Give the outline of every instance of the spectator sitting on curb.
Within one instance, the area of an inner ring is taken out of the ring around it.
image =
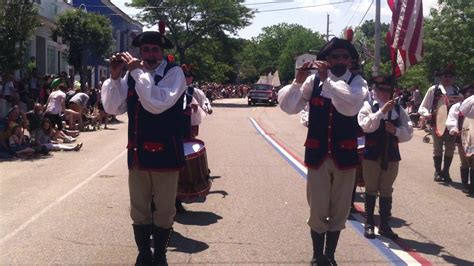
[[[79,151],[82,147],[84,143],[79,143],[73,146],[65,144],[60,144],[53,141],[52,139],[55,134],[55,130],[52,128],[50,120],[46,118],[42,120],[41,129],[36,131],[35,139],[36,145],[45,147],[49,151],[58,151],[62,150],[67,151]]]

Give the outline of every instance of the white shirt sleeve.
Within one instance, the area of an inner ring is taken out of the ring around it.
[[[200,106],[204,111],[208,112],[211,108],[209,101],[202,90],[195,88],[194,90],[193,97],[195,97]]]
[[[131,72],[131,75],[136,82],[135,89],[138,95],[140,102],[144,109],[153,114],[160,114],[173,106],[183,94],[186,88],[186,83],[184,75],[180,67],[172,67],[160,81],[156,86],[155,84],[153,75],[140,69],[136,69]]]
[[[458,104],[455,104],[450,108],[446,122],[446,126],[449,132],[449,134],[453,135],[458,131],[458,127],[459,111],[460,103],[456,103]]]
[[[128,87],[127,83],[128,71],[124,78],[120,78],[116,80],[110,78],[105,81],[104,82],[101,89],[101,98],[104,109],[108,114],[117,115],[124,114],[127,110],[127,101],[126,103]]]
[[[367,100],[363,105],[358,114],[358,121],[359,125],[365,133],[372,133],[376,131],[380,126],[380,122],[383,118],[384,116],[380,109],[375,113],[372,112],[372,108],[369,102]]]
[[[470,119],[474,119],[474,94],[463,101],[461,107],[460,105],[460,110],[465,117]]]
[[[400,124],[396,129],[396,131],[395,135],[398,139],[399,143],[406,142],[410,140],[412,138],[413,134],[413,124],[411,120],[406,112],[403,108],[400,108],[399,120]]]
[[[294,82],[293,83],[282,88],[278,93],[278,101],[281,109],[285,112],[289,114],[297,114],[304,109],[306,105],[310,100],[314,84],[315,75],[310,75],[302,84]]]
[[[433,86],[429,88],[424,98],[419,107],[418,113],[421,115],[426,117],[430,115],[430,109],[431,109],[434,97],[434,90],[435,86]]]
[[[330,92],[326,94],[329,95],[332,102],[337,111],[346,116],[353,116],[357,115],[359,111],[362,107],[365,100],[367,96],[368,89],[366,81],[359,75],[355,77],[352,81],[350,85],[343,80],[334,81],[331,74],[323,83],[323,87],[322,88],[323,92]]]

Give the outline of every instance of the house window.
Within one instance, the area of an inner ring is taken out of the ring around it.
[[[56,74],[58,73],[57,66],[57,53],[56,49],[52,46],[48,46],[47,51],[47,72],[50,74]]]

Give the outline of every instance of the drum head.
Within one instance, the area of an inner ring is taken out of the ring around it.
[[[184,141],[183,145],[184,147],[184,152],[185,156],[187,156],[198,153],[202,152],[205,146],[203,141],[196,139],[192,139],[194,140],[188,140]]]
[[[435,118],[434,116],[435,122],[435,132],[438,137],[442,136],[444,134],[446,127],[446,125],[445,125],[448,115],[447,100],[446,96],[441,96],[438,101],[435,111]]]
[[[464,120],[461,134],[462,146],[466,155],[466,157],[469,157],[474,155],[474,119],[465,118]]]

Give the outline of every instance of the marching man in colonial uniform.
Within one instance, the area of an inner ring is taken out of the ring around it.
[[[305,163],[308,168],[307,181],[307,198],[310,209],[309,223],[313,245],[313,256],[312,263],[319,265],[336,264],[335,253],[341,230],[345,227],[351,204],[351,197],[355,179],[355,169],[358,164],[357,143],[358,126],[357,121],[357,114],[362,106],[367,93],[367,82],[359,75],[352,74],[349,70],[352,60],[358,60],[358,54],[354,47],[349,41],[333,37],[321,50],[317,57],[317,61],[304,63],[298,71],[294,82],[279,91],[279,101],[281,109],[289,114],[298,114],[309,103],[309,114],[308,133],[305,145]],[[317,69],[318,74],[309,75],[309,69]]]
[[[102,87],[102,99],[104,108],[107,113],[117,115],[127,112],[129,120],[128,133],[128,152],[129,186],[131,210],[135,240],[139,253],[136,260],[136,265],[167,265],[166,250],[172,230],[176,210],[175,205],[179,170],[184,164],[183,138],[184,108],[184,94],[186,87],[186,82],[182,69],[177,65],[168,62],[164,54],[164,50],[174,47],[164,35],[157,32],[148,31],[140,34],[134,38],[132,44],[139,48],[141,60],[135,58],[127,52],[117,55],[115,60],[111,60],[111,77],[105,81]],[[129,68],[124,78],[119,77],[124,64]],[[154,241],[154,255],[150,248],[150,237],[152,233]],[[152,213],[150,206],[152,199],[157,209]]]
[[[448,107],[448,108],[460,98],[459,90],[454,84],[455,73],[452,65],[448,65],[445,69],[438,72],[437,75],[440,79],[440,84],[434,85],[429,88],[419,108],[419,114],[423,116],[428,120],[431,120],[431,125],[433,129],[433,158],[435,170],[434,177],[434,181],[439,182],[444,182],[448,183],[452,181],[449,173],[449,169],[453,159],[455,144],[455,136],[450,135],[447,130],[441,130],[444,132],[437,132],[436,128],[445,128],[445,124],[447,116],[447,112],[441,111],[443,112],[437,111],[438,106],[443,106],[446,98]],[[443,160],[444,161],[443,168],[442,166]],[[443,154],[443,147],[444,149],[444,157]]]
[[[365,204],[366,220],[364,237],[371,239],[375,238],[374,223],[374,212],[377,195],[379,197],[379,207],[380,219],[379,234],[394,240],[398,238],[397,234],[393,232],[389,224],[389,217],[391,217],[393,185],[398,173],[400,158],[399,143],[409,141],[413,135],[413,130],[412,123],[407,113],[400,105],[395,103],[390,97],[393,92],[393,82],[391,77],[374,77],[374,97],[365,102],[358,115],[358,122],[360,126],[365,133],[365,148],[363,164],[363,175],[365,183]]]
[[[473,133],[469,132],[470,128],[463,128],[463,126],[465,119],[474,119],[473,117],[466,117],[464,113],[460,111],[461,106],[463,102],[460,102],[453,105],[450,110],[448,116],[446,123],[447,128],[450,134],[457,137],[457,140],[456,140],[461,163],[460,168],[460,172],[461,180],[463,187],[462,191],[465,193],[474,194],[474,156],[467,154],[460,137],[462,133],[470,137],[471,137]],[[460,92],[468,99],[474,95],[474,84],[472,83],[465,86]]]

